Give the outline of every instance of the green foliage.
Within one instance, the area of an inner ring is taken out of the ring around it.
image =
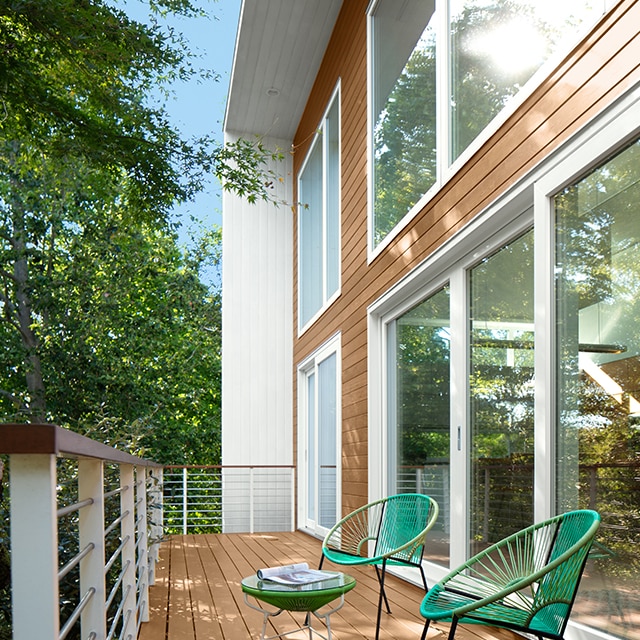
[[[0,332],[5,347],[0,355],[0,411],[3,420],[55,422],[170,463],[216,462],[219,456],[220,386],[220,293],[208,289],[201,281],[202,270],[219,261],[219,230],[203,234],[189,253],[179,247],[168,217],[172,206],[193,196],[211,173],[248,200],[269,199],[274,176],[264,170],[264,161],[279,157],[258,140],[222,145],[209,138],[188,141],[172,126],[158,94],[168,96],[170,83],[195,78],[214,82],[214,74],[195,69],[193,55],[178,33],[163,26],[160,18],[169,11],[191,17],[203,12],[189,0],[150,1],[151,18],[147,25],[131,19],[120,5],[102,0],[16,0],[0,4],[0,98],[3,114],[0,125]]]

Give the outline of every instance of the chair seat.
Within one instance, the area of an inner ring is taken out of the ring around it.
[[[531,599],[527,596],[511,594],[508,598],[476,608],[469,613],[458,618],[459,623],[468,623],[485,624],[493,626],[499,625],[520,629],[525,628],[543,633],[554,633],[556,627],[545,623],[545,616],[535,615],[541,611],[532,610]],[[468,595],[444,590],[438,585],[434,585],[423,601],[421,608],[421,615],[432,620],[451,621],[456,612],[459,608],[474,604],[479,598]],[[554,603],[555,608],[562,607],[564,615],[571,603]],[[555,611],[554,616],[559,612]]]

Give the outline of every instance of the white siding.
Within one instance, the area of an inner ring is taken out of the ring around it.
[[[222,463],[226,465],[293,464],[292,365],[293,314],[292,310],[293,238],[293,214],[289,204],[275,205],[263,202],[251,204],[227,191],[223,196],[223,214],[222,405]],[[274,195],[277,199],[292,203],[290,143],[276,140],[264,140],[267,147],[283,149],[285,158],[272,167],[284,180]]]

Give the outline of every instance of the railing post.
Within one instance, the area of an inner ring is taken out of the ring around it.
[[[138,622],[145,622],[149,620],[148,594],[149,592],[149,573],[148,569],[149,563],[148,533],[147,512],[147,475],[145,467],[136,467],[136,503],[137,507],[136,518],[136,522],[138,557],[138,569],[137,573],[138,589],[138,602],[137,606],[138,616]]]
[[[51,454],[12,454],[10,458],[11,495],[10,516],[11,516],[13,640],[58,640],[60,626],[59,616],[58,561],[58,537],[56,491],[56,456]]]
[[[295,531],[296,526],[296,501],[295,482],[296,470],[294,466],[290,470],[290,481],[291,503],[291,532]]]
[[[186,535],[188,527],[187,528],[188,506],[188,474],[187,469],[185,466],[183,469],[183,504],[182,502],[183,510],[183,534]]]
[[[254,508],[255,510],[254,501],[254,468],[250,466],[249,485],[249,489],[250,497],[249,495],[250,509],[250,533],[254,534]]]
[[[121,523],[121,541],[127,541],[123,546],[121,558],[123,574],[122,589],[123,599],[122,616],[122,632],[120,637],[126,640],[133,640],[137,634],[136,607],[136,583],[135,560],[135,491],[133,465],[127,464],[120,464],[121,512],[125,516]]]
[[[81,598],[91,587],[96,590],[81,615],[82,638],[88,638],[93,631],[95,640],[103,640],[106,636],[105,602],[106,598],[105,571],[104,510],[104,478],[103,461],[95,459],[79,459],[78,464],[78,501],[92,499],[94,503],[79,510],[79,549],[82,550],[90,544],[94,544],[93,550],[80,561],[80,594]]]
[[[155,570],[156,564],[159,558],[159,548],[164,529],[163,526],[164,521],[163,508],[163,468],[152,469],[150,476],[150,481],[151,485],[149,491],[151,506],[151,536],[149,572],[149,585],[155,584]]]

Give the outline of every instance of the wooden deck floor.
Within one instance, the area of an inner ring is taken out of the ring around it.
[[[162,544],[155,585],[150,588],[150,621],[142,624],[139,640],[255,640],[259,638],[263,616],[246,605],[240,585],[240,580],[262,567],[305,562],[316,568],[320,553],[320,541],[301,532],[290,533],[198,535],[175,536]],[[357,586],[347,594],[344,608],[331,616],[333,640],[374,639],[378,592],[374,568],[370,567],[348,569],[357,580]],[[419,640],[424,625],[418,611],[424,590],[390,575],[386,583],[392,614],[383,613],[379,640]],[[455,640],[513,640],[520,637],[507,631],[477,626],[459,627]],[[285,632],[300,625],[305,614],[284,612],[272,621],[266,635]],[[439,623],[430,627],[428,639],[446,639],[448,625]],[[286,637],[292,639],[308,639],[308,634],[298,633]],[[320,620],[314,620],[314,627],[325,632]],[[328,570],[340,570],[332,565],[326,565]]]

